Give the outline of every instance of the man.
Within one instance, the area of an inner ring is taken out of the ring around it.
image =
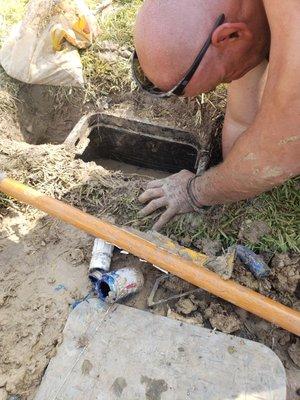
[[[134,64],[141,64],[135,70],[136,75],[142,70],[149,81],[145,84],[135,76],[144,89],[163,97],[164,93],[191,96],[210,91],[222,82],[230,83],[225,121],[222,134],[223,162],[200,176],[196,176],[188,171],[183,171],[168,178],[151,182],[140,198],[141,203],[149,203],[140,214],[145,216],[161,208],[167,207],[153,228],[159,230],[175,215],[199,210],[204,206],[229,203],[253,197],[274,187],[299,174],[300,130],[300,0],[145,0],[136,21],[135,36],[136,54]]]

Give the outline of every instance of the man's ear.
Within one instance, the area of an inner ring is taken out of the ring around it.
[[[244,40],[248,41],[252,40],[253,36],[246,23],[240,22],[234,23],[225,23],[220,26],[213,32],[212,39],[212,44],[216,47],[222,47],[230,42],[232,42],[240,40]]]

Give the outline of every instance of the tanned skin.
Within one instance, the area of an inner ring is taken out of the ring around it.
[[[300,5],[298,0],[266,0],[256,1],[240,0],[212,1],[207,12],[209,18],[217,17],[219,11],[218,7],[225,7],[224,13],[229,16],[229,20],[214,32],[212,47],[187,88],[185,95],[192,96],[211,89],[219,83],[234,80],[229,84],[228,102],[223,132],[223,151],[224,161],[219,165],[209,170],[195,180],[193,187],[193,193],[199,207],[233,202],[254,197],[279,185],[300,173],[300,51]],[[162,207],[167,208],[153,228],[159,230],[175,215],[193,211],[187,192],[187,183],[193,175],[190,171],[182,171],[166,179],[150,182],[147,189],[139,198],[142,203],[150,202],[141,212],[142,216],[147,215]],[[173,74],[170,70],[170,85],[167,81],[167,71],[160,71],[164,79],[160,87],[166,90],[174,84]],[[146,67],[150,60],[145,60],[143,68],[159,87],[159,70],[156,76],[151,76],[153,69]],[[139,39],[139,27],[137,22],[136,41],[143,60],[143,44]],[[263,49],[269,53],[267,62]],[[188,61],[194,57],[185,55]],[[190,0],[190,5],[194,6],[194,0]],[[236,56],[235,63],[229,61]],[[261,12],[261,18],[255,17]],[[258,38],[264,38],[260,44]],[[147,0],[153,5],[154,0]],[[156,54],[154,48],[152,58]],[[215,4],[216,10],[215,14],[213,8]],[[258,30],[260,35],[255,36]],[[167,61],[162,65],[168,65]]]

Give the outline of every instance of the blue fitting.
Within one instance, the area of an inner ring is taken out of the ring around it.
[[[271,271],[271,270],[265,262],[256,254],[251,250],[245,246],[240,245],[236,245],[236,253],[239,258],[251,272],[256,278],[260,279],[265,278],[270,275]]]

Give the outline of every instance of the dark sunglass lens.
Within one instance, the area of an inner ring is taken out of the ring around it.
[[[138,83],[144,87],[153,86],[151,83],[144,74],[141,67],[139,62],[137,58],[135,59],[133,59],[133,63],[132,68],[133,66],[133,73],[135,78],[138,82]]]
[[[150,81],[144,74],[140,64],[136,53],[135,53],[132,59],[132,70],[133,76],[138,86],[142,89],[150,94],[162,97],[167,96],[167,94],[165,94]]]

